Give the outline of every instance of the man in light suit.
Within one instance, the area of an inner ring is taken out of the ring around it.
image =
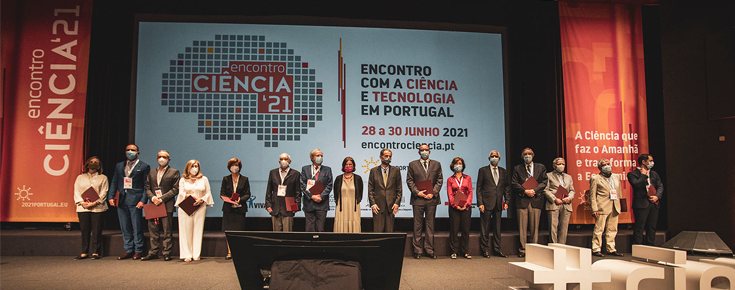
[[[478,172],[476,194],[477,192],[477,204],[481,214],[481,227],[480,246],[484,257],[490,258],[489,234],[491,225],[493,226],[493,247],[494,255],[500,257],[508,257],[501,251],[501,219],[502,211],[507,209],[511,198],[509,177],[506,169],[499,166],[500,156],[498,151],[492,150],[489,155],[490,165],[480,168]],[[504,198],[505,204],[502,203]]]
[[[408,166],[406,183],[411,192],[410,204],[413,206],[413,219],[414,223],[413,232],[413,245],[415,258],[420,259],[423,250],[430,257],[436,259],[437,257],[434,252],[434,228],[436,211],[437,205],[441,202],[440,193],[443,182],[443,178],[441,165],[438,161],[429,159],[430,149],[427,144],[422,144],[419,148],[418,152],[421,158],[410,162]],[[433,186],[430,192],[426,190],[421,190],[414,184],[426,180],[431,180]],[[423,234],[424,223],[426,227],[425,240]]]
[[[618,177],[612,174],[611,162],[607,159],[601,159],[598,163],[598,168],[602,171],[590,179],[590,202],[592,214],[595,218],[595,226],[593,231],[592,250],[594,255],[600,257],[604,256],[601,252],[602,235],[605,231],[606,249],[608,254],[618,256],[624,256],[617,252],[615,246],[615,238],[617,233],[618,217],[621,211],[620,201],[621,187],[620,181]]]
[[[126,147],[125,153],[128,160],[117,164],[108,193],[108,198],[110,205],[118,207],[118,215],[124,241],[125,254],[119,257],[118,260],[131,258],[136,259],[141,259],[144,243],[144,236],[142,226],[142,208],[147,201],[147,197],[145,193],[145,183],[150,171],[150,166],[138,159],[139,153],[139,149],[137,145],[131,144]],[[119,197],[118,204],[115,203],[113,198],[118,191]]]
[[[270,214],[272,219],[273,231],[283,231],[288,232],[292,231],[294,211],[289,211],[286,206],[286,197],[293,197],[296,204],[301,208],[301,204],[300,173],[290,168],[291,159],[289,154],[284,153],[279,156],[279,167],[270,171],[267,185],[266,194],[265,207]]]
[[[315,149],[310,153],[311,165],[302,166],[300,186],[303,197],[303,209],[305,216],[305,232],[324,232],[324,227],[326,220],[327,212],[329,209],[329,198],[333,185],[332,171],[330,167],[322,165],[323,159],[323,154],[319,149]],[[314,195],[308,190],[317,182],[321,182],[324,186],[324,190],[320,194]]]
[[[146,194],[150,201],[158,206],[162,204],[166,207],[167,216],[155,219],[148,219],[148,225],[151,247],[147,256],[140,259],[145,260],[157,259],[160,246],[160,240],[159,225],[162,225],[164,233],[162,254],[165,261],[171,261],[170,255],[172,250],[173,216],[175,198],[178,194],[179,188],[180,172],[176,169],[169,167],[170,155],[167,151],[163,150],[157,154],[157,159],[159,166],[156,170],[151,170],[146,181]]]
[[[572,177],[568,174],[564,173],[565,165],[565,159],[558,157],[552,161],[553,172],[547,173],[547,185],[545,189],[546,200],[546,208],[549,220],[550,242],[565,244],[566,242],[568,226],[571,213],[573,211],[572,204],[575,194]],[[567,197],[561,199],[555,196],[560,186],[569,192]]]
[[[516,194],[516,199],[515,203],[516,207],[519,227],[521,248],[519,250],[519,257],[525,257],[525,248],[527,240],[527,230],[530,223],[531,243],[538,243],[538,231],[541,212],[544,206],[544,201],[543,192],[546,186],[547,176],[544,164],[532,162],[535,155],[532,149],[526,147],[522,152],[522,157],[525,162],[514,167],[512,178],[512,186],[513,190]],[[526,190],[523,186],[524,182],[530,177],[534,177],[539,185],[533,189]]]
[[[639,167],[627,174],[628,179],[633,191],[633,200],[632,207],[635,215],[634,234],[634,244],[644,244],[643,235],[644,228],[646,233],[646,238],[645,245],[654,245],[657,222],[660,205],[659,201],[663,195],[664,187],[658,174],[652,170],[654,163],[653,156],[646,154],[641,154],[638,159]],[[656,192],[654,196],[648,196],[648,190],[649,186],[655,188]]]
[[[399,168],[394,166],[389,166],[392,159],[392,152],[388,149],[383,149],[380,151],[381,165],[371,169],[369,174],[368,187],[368,193],[369,201],[373,212],[374,232],[393,232],[394,219],[401,203],[402,193],[402,180]]]

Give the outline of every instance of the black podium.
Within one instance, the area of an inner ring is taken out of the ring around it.
[[[240,284],[242,289],[262,289],[266,284],[263,273],[269,273],[274,261],[325,260],[337,260],[355,262],[360,264],[363,289],[399,289],[406,235],[405,233],[361,233],[357,234],[335,233],[275,232],[226,231],[226,235],[233,257],[234,264]]]

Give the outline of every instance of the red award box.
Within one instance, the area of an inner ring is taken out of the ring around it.
[[[569,195],[569,191],[564,188],[565,187],[559,186],[555,195],[557,197],[555,198],[562,199],[567,198]]]
[[[460,206],[460,204],[464,204],[467,201],[468,197],[463,191],[458,191],[455,196],[452,203],[455,206]]]
[[[323,184],[319,181],[315,181],[317,182],[309,189],[309,192],[313,195],[319,195],[323,192],[325,188]]]
[[[196,201],[196,199],[190,195],[189,194],[180,204],[179,202],[179,207],[184,211],[190,216],[200,207],[198,206],[193,206]]]
[[[86,202],[94,202],[98,200],[99,199],[99,195],[97,191],[92,187],[90,187],[81,195],[82,199]]]
[[[240,198],[240,195],[237,193],[233,193],[230,199],[230,200],[234,202],[238,202]]]
[[[534,177],[529,177],[523,184],[524,189],[528,190],[532,190],[536,188],[539,185],[537,181]]]
[[[298,211],[299,209],[298,204],[295,202],[294,197],[285,197],[286,207],[287,211],[294,212]]]
[[[427,180],[416,182],[415,185],[419,191],[425,190],[426,192],[423,194],[433,194],[433,182],[431,179],[427,179]]]
[[[143,206],[144,214],[144,215],[147,220],[156,218],[165,217],[167,216],[167,214],[165,206],[163,203],[161,205],[157,206],[156,204],[152,203],[148,203]]]

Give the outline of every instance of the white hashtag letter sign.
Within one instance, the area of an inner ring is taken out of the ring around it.
[[[588,290],[592,289],[592,283],[610,282],[610,272],[605,270],[593,270],[590,265],[591,257],[591,252],[589,249],[562,245],[545,246],[536,244],[527,244],[526,251],[526,262],[511,262],[508,269],[509,273],[527,281],[528,288],[532,289],[557,290],[566,290],[569,283],[569,289],[573,289]]]

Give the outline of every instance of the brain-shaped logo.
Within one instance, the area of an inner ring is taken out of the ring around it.
[[[317,82],[317,72],[284,42],[267,41],[263,35],[214,35],[214,40],[195,40],[170,62],[169,71],[162,74],[161,106],[168,107],[169,113],[195,114],[198,120],[197,131],[206,140],[241,140],[244,134],[255,135],[258,141],[263,141],[265,147],[278,147],[279,142],[298,141],[322,120],[323,91],[321,82]]]

